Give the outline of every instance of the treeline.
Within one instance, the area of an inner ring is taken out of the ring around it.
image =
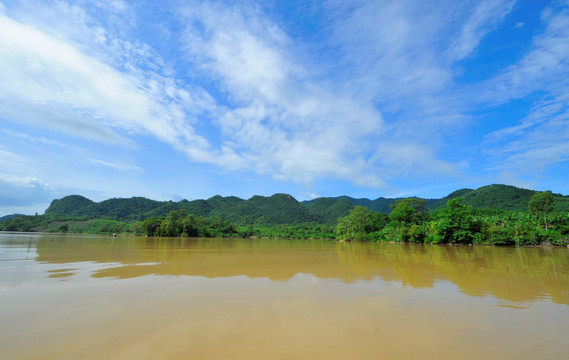
[[[132,224],[116,220],[102,219],[90,219],[86,217],[68,216],[40,215],[26,216],[28,215],[18,215],[0,222],[0,231],[31,232],[60,232],[100,234],[125,233],[131,232]]]
[[[105,219],[89,219],[83,216],[59,216],[51,215],[17,216],[7,219],[0,223],[0,230],[5,231],[30,232],[90,233],[95,234],[117,234],[126,233],[136,235],[158,236],[171,237],[177,236],[200,237],[211,237],[238,236],[239,233],[235,225],[218,218],[213,219],[204,217],[197,217],[192,214],[188,216],[183,209],[179,211],[172,211],[165,217],[149,217],[143,221],[129,222]]]
[[[32,231],[106,234],[123,233],[152,236],[249,237],[313,238],[334,238],[352,241],[380,241],[436,243],[512,245],[532,245],[546,243],[565,245],[569,236],[569,197],[549,192],[539,192],[502,185],[490,185],[475,190],[465,189],[459,190],[440,200],[414,198],[400,199],[355,199],[347,197],[321,198],[301,203],[288,194],[276,194],[269,197],[255,196],[247,200],[231,197],[215,196],[207,200],[168,202],[155,201],[140,197],[125,199],[111,199],[97,203],[77,194],[53,201],[44,215],[27,216],[19,215],[9,217],[0,222],[0,231]]]
[[[40,215],[30,216],[20,215],[8,218],[0,223],[0,231],[31,232],[51,232],[97,234],[125,234],[149,236],[175,237],[272,237],[297,239],[326,238],[331,239],[335,237],[335,227],[330,225],[307,222],[289,225],[283,224],[238,226],[224,219],[203,217],[192,214],[187,214],[185,210],[173,210],[166,216],[154,216],[141,221],[129,222],[105,219],[91,219],[81,216],[68,216]]]
[[[477,244],[500,245],[531,245],[548,244],[565,246],[569,244],[569,212],[554,212],[555,200],[551,192],[534,193],[530,201],[527,211],[504,211],[488,209],[478,209],[464,203],[464,198],[460,197],[449,200],[444,208],[429,213],[425,205],[425,200],[416,198],[400,199],[395,202],[389,215],[375,213],[364,207],[356,206],[349,215],[339,219],[336,231],[337,238],[344,240],[444,244]]]
[[[197,217],[192,214],[187,215],[184,209],[179,211],[172,211],[165,217],[151,217],[141,222],[136,222],[131,225],[132,232],[149,236],[178,237],[215,237],[238,236],[239,232],[235,226],[227,221],[219,218],[214,219],[203,217]]]

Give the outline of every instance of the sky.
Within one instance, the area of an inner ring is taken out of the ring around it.
[[[118,197],[142,196],[156,200],[207,199],[217,194],[247,199],[254,195],[290,194],[300,201],[323,196],[441,198],[460,188],[473,188],[496,183],[569,195],[569,1],[513,0],[395,0],[288,0],[244,1],[0,0],[0,215],[43,213],[52,200],[76,193],[97,201]]]

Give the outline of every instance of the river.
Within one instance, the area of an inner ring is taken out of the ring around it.
[[[144,237],[0,233],[0,359],[397,359],[566,359],[569,352],[569,248],[516,248],[350,243],[319,240],[143,238]]]

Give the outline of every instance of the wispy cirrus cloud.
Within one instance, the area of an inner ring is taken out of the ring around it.
[[[455,94],[461,88],[455,81],[457,62],[471,54],[486,34],[504,18],[512,6],[512,2],[501,1],[467,2],[441,1],[428,3],[413,1],[365,1],[347,2],[330,0],[325,2],[325,8],[332,20],[328,42],[339,49],[340,58],[331,66],[346,92],[351,93],[374,104],[382,112],[385,123],[385,134],[378,140],[373,153],[373,166],[381,170],[382,176],[390,181],[401,178],[435,177],[461,177],[464,169],[464,161],[456,162],[448,160],[441,147],[454,145],[452,139],[463,130],[474,124],[467,112],[467,104]]]
[[[472,168],[478,175],[505,172],[517,174],[519,179],[541,173],[550,166],[567,161],[567,78],[569,50],[567,2],[556,2],[546,8],[540,17],[544,31],[535,36],[530,47],[520,59],[500,71],[494,77],[469,84],[460,84],[454,79],[463,72],[461,61],[469,57],[476,58],[478,45],[511,14],[517,2],[500,0],[455,2],[441,1],[430,3],[411,1],[359,1],[349,3],[332,0],[325,2],[334,19],[330,41],[340,47],[343,56],[337,66],[347,89],[356,89],[361,96],[371,98],[383,113],[386,126],[384,139],[379,143],[372,159],[388,178],[409,178],[442,174],[460,178],[469,167],[465,153],[462,161],[452,162],[438,149],[451,144],[461,153],[462,142],[453,143],[457,130],[473,128],[478,120],[470,114],[473,109],[490,109],[522,98],[532,105],[530,114],[514,126],[503,128],[487,136],[496,142],[486,144],[493,156],[493,165],[483,169]],[[512,176],[508,176],[507,183],[516,183]],[[506,178],[498,174],[495,181]]]
[[[5,70],[0,75],[0,80],[4,85],[0,91],[0,115],[7,120],[38,126],[93,140],[117,144],[131,143],[124,134],[129,132],[150,134],[179,149],[191,148],[186,153],[197,158],[209,145],[206,139],[196,134],[191,124],[196,121],[195,116],[210,107],[207,93],[199,88],[188,89],[178,86],[175,79],[163,75],[149,68],[133,67],[132,64],[139,64],[142,60],[128,54],[138,52],[144,61],[150,62],[147,46],[117,41],[99,27],[82,25],[84,32],[69,39],[62,36],[58,28],[51,28],[40,20],[30,19],[30,23],[24,23],[0,14],[0,44],[4,50],[0,55],[0,66]],[[63,19],[66,11],[71,11],[82,19],[89,17],[83,10],[77,7],[64,7],[58,15]],[[90,55],[88,50],[91,43],[98,49],[97,56]],[[130,47],[130,51],[125,51],[125,47]]]
[[[517,0],[507,0],[503,1],[489,0],[477,2],[471,11],[466,21],[463,25],[459,37],[452,42],[448,50],[450,58],[454,61],[463,59],[471,54],[473,50],[477,47],[482,38],[497,27],[499,23],[506,15],[510,13]]]
[[[456,176],[458,168],[437,155],[436,139],[448,129],[461,124],[465,118],[458,104],[450,102],[444,93],[452,81],[452,70],[444,60],[449,48],[462,57],[468,55],[484,35],[508,10],[512,2],[488,1],[476,5],[459,6],[444,2],[428,7],[415,2],[360,2],[350,5],[330,0],[322,5],[332,21],[330,35],[321,47],[341,48],[339,60],[315,59],[278,24],[266,16],[261,7],[239,3],[229,7],[223,2],[192,2],[181,9],[180,22],[185,25],[182,42],[196,72],[219,85],[223,96],[215,99],[197,84],[182,83],[174,77],[175,71],[149,45],[115,36],[112,28],[137,22],[127,3],[94,3],[98,10],[114,16],[125,15],[129,22],[95,19],[81,7],[62,2],[46,7],[33,2],[27,4],[47,11],[20,12],[3,22],[4,37],[0,37],[12,57],[0,57],[3,66],[13,70],[2,79],[14,89],[0,95],[2,116],[15,121],[29,121],[76,136],[118,144],[129,144],[128,133],[148,133],[188,155],[191,160],[214,164],[230,170],[243,170],[272,175],[276,179],[307,184],[315,179],[330,177],[379,188],[398,176],[414,177],[441,171],[446,175]],[[475,11],[463,27],[460,38],[451,43],[441,43],[437,37],[474,7]],[[205,114],[221,138],[220,146],[214,146],[195,127]],[[324,81],[316,67],[323,63],[338,76]],[[48,19],[68,14],[72,20],[55,23]],[[395,142],[406,152],[393,152]],[[26,59],[24,66],[15,59]],[[382,112],[390,116],[386,123]],[[422,166],[415,159],[423,159]]]
[[[383,182],[371,172],[365,159],[370,149],[370,138],[379,134],[383,128],[381,115],[373,105],[346,94],[341,94],[340,89],[328,88],[310,76],[310,69],[303,66],[302,56],[293,45],[293,41],[278,25],[263,17],[258,8],[247,6],[223,7],[222,3],[202,2],[185,7],[182,12],[185,22],[189,24],[184,38],[187,51],[197,67],[206,73],[223,88],[229,102],[225,113],[216,119],[224,140],[224,146],[245,160],[245,164],[261,174],[271,174],[278,179],[308,183],[316,178],[329,176],[354,181],[367,173],[370,186],[381,186]]]
[[[5,153],[31,155],[40,138],[55,141],[55,134],[64,133],[68,137],[57,137],[59,143],[85,148],[80,160],[68,158],[53,146],[51,150],[69,163],[69,170],[126,169],[140,178],[157,168],[167,171],[165,158],[186,154],[191,171],[269,175],[280,182],[295,182],[310,188],[310,184],[326,178],[368,189],[386,189],[402,180],[413,183],[426,179],[433,182],[467,178],[469,173],[482,173],[489,178],[498,172],[527,173],[524,162],[535,161],[545,165],[534,169],[539,172],[566,159],[566,80],[568,49],[566,2],[553,3],[542,13],[540,26],[531,34],[524,28],[535,27],[535,19],[515,13],[519,3],[513,0],[453,1],[321,0],[305,1],[295,13],[275,14],[278,3],[209,0],[168,3],[158,9],[149,4],[123,1],[25,1],[0,4],[0,106],[0,116],[15,135],[29,128],[50,130],[47,135],[31,139],[21,152],[4,146]],[[531,113],[509,121],[513,125],[490,134],[487,144],[495,162],[481,169],[468,162],[480,157],[478,149],[484,136],[478,109],[490,110],[522,99]],[[492,32],[515,28],[522,21],[527,40],[511,63],[497,64],[483,51],[515,32],[504,33],[485,43]],[[492,62],[492,74],[466,77],[477,72],[477,65]],[[156,139],[166,145],[155,155]],[[299,24],[295,15],[300,15],[311,24]],[[160,164],[146,162],[148,158],[160,158]],[[15,147],[25,142],[10,141]]]
[[[561,7],[548,7],[543,12],[541,18],[544,30],[534,38],[530,49],[523,58],[516,63],[508,67],[497,76],[482,83],[480,87],[476,89],[484,101],[500,104],[510,100],[522,98],[534,92],[544,90],[548,92],[562,90],[567,81],[565,74],[568,66],[569,50],[568,42],[569,38],[569,4]]]
[[[139,167],[134,165],[122,164],[107,161],[93,158],[87,160],[92,163],[97,165],[101,165],[107,167],[117,170],[124,171],[133,171],[138,172],[143,171],[143,169]]]
[[[411,133],[403,122],[413,121],[410,127],[426,129],[427,138],[441,130],[459,126],[464,122],[467,103],[453,94],[462,88],[454,80],[461,72],[459,61],[470,55],[484,37],[502,22],[512,9],[515,1],[494,0],[480,1],[440,1],[427,3],[415,1],[359,1],[347,3],[342,1],[328,0],[326,6],[333,20],[329,42],[339,47],[339,52],[342,56],[336,65],[338,74],[344,74],[342,79],[349,91],[356,92],[359,97],[367,97],[379,106],[386,114],[393,115],[389,122],[404,120],[395,125],[407,136]],[[420,117],[421,122],[411,120]]]
[[[9,136],[13,138],[18,138],[34,143],[40,143],[48,145],[53,146],[61,147],[67,149],[79,150],[80,149],[70,147],[69,145],[56,140],[51,139],[44,137],[35,137],[28,134],[13,131],[9,129],[1,129],[2,132]]]
[[[516,124],[488,134],[487,141],[491,146],[489,151],[500,159],[499,164],[493,164],[492,168],[511,177],[516,174],[534,179],[553,165],[569,161],[569,80],[566,75],[569,71],[569,3],[564,6],[546,8],[541,17],[545,30],[535,38],[529,52],[517,63],[511,66],[498,76],[485,83],[489,90],[488,97],[500,103],[520,98],[539,92],[539,99],[535,101],[528,114]]]
[[[3,169],[10,169],[21,166],[27,162],[28,162],[28,159],[22,156],[6,150],[1,149],[0,147],[0,164]]]

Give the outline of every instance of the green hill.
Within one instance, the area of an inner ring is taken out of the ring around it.
[[[160,202],[142,197],[134,197],[130,198],[119,198],[109,199],[89,206],[90,217],[99,218],[111,218],[109,219],[124,221],[139,220],[140,218],[139,214],[149,211],[159,206]]]
[[[441,199],[435,204],[434,209],[444,207],[447,201],[453,198],[459,197],[463,197],[465,204],[472,206],[476,208],[487,209],[522,211],[527,211],[531,198],[537,191],[514,187],[509,185],[494,184],[481,187],[475,190],[471,189],[464,189],[458,190]],[[569,210],[569,196],[564,196],[560,194],[554,194],[556,201],[555,211],[565,211]]]
[[[530,199],[536,192],[531,190],[523,189],[512,186],[502,185],[488,185],[464,194],[465,203],[477,208],[489,208],[503,210],[526,211],[528,208]]]
[[[347,196],[341,196],[332,199],[341,200],[343,199],[347,200],[355,206],[362,206],[367,208],[373,211],[381,213],[389,213],[391,205],[395,203],[396,199],[394,198],[386,198],[382,197],[372,200],[365,198],[354,198]]]
[[[16,217],[21,216],[26,216],[22,214],[10,214],[8,215],[7,215],[0,217],[0,222]]]
[[[481,187],[477,189],[460,189],[440,199],[426,199],[426,207],[430,210],[436,210],[445,207],[448,200],[458,197],[463,197],[465,204],[470,205],[476,208],[485,209],[520,211],[526,211],[529,205],[529,201],[536,191],[514,187],[514,186],[495,184]],[[318,213],[321,214],[325,211],[324,206],[333,206],[335,201],[346,200],[355,205],[363,206],[373,211],[383,213],[390,213],[392,204],[398,199],[392,198],[385,198],[381,197],[374,200],[363,198],[356,199],[346,196],[342,196],[334,198],[319,198],[303,202],[308,207],[318,209]],[[560,194],[553,194],[556,200],[555,211],[569,211],[569,196],[564,196]]]
[[[45,212],[53,216],[68,217],[102,218],[111,220],[130,221],[141,220],[151,217],[165,216],[171,211],[184,210],[186,213],[201,217],[221,218],[239,225],[258,224],[266,225],[271,224],[299,224],[305,222],[322,222],[322,217],[310,212],[308,208],[288,194],[276,194],[269,197],[255,196],[248,200],[244,200],[233,196],[227,197],[215,196],[207,200],[196,200],[190,201],[184,200],[177,202],[167,201],[161,202],[140,197],[111,199],[97,203],[79,195],[72,195],[53,201]]]
[[[91,200],[79,195],[71,195],[60,199],[53,200],[50,205],[45,212],[46,215],[61,216],[90,216],[87,209],[92,205],[96,203]]]
[[[293,197],[287,194],[276,194],[269,197],[255,196],[246,201],[256,209],[272,223],[279,224],[299,224],[305,222],[321,222],[321,218],[311,213],[308,208],[299,202]]]
[[[321,218],[323,223],[329,225],[335,225],[338,218],[348,215],[350,211],[355,205],[346,198],[335,199],[331,198],[319,198],[313,201],[305,203],[305,205],[314,216]]]
[[[244,200],[234,196],[224,197],[217,195],[210,198],[206,201],[213,207],[210,215],[214,217],[225,218],[235,211],[232,210],[246,202]]]
[[[232,196],[224,197],[217,195],[206,200],[157,201],[141,197],[110,199],[97,203],[76,194],[52,201],[45,214],[54,217],[68,217],[116,220],[129,222],[143,220],[150,217],[166,216],[169,212],[181,210],[199,217],[219,218],[237,225],[272,225],[285,224],[296,225],[307,222],[331,225],[335,225],[338,218],[348,215],[351,209],[358,204],[379,213],[390,213],[392,204],[398,199],[381,197],[374,200],[363,198],[356,199],[347,196],[319,198],[301,203],[289,194],[276,194],[269,197],[261,196],[254,196],[247,200]],[[536,191],[505,185],[489,185],[476,189],[464,189],[458,190],[440,199],[426,199],[426,205],[429,210],[435,210],[444,207],[449,199],[463,197],[466,204],[478,208],[518,211],[526,211],[531,198]],[[554,194],[556,200],[555,211],[569,211],[569,196]]]

